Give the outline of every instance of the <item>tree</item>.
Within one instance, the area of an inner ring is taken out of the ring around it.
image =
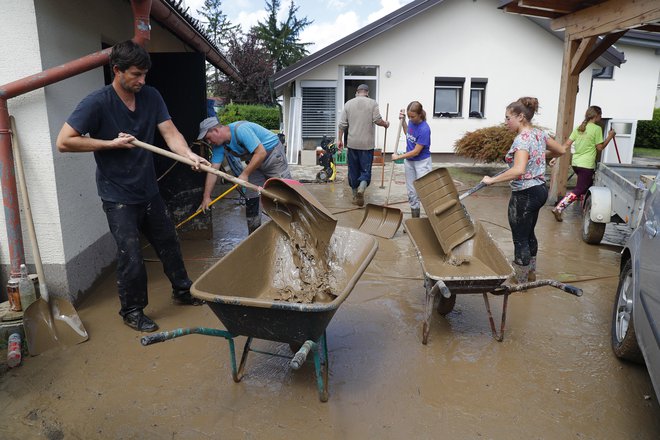
[[[219,95],[239,103],[272,105],[273,101],[269,79],[272,74],[273,59],[269,51],[263,46],[255,33],[251,31],[246,35],[234,35],[228,45],[227,57],[237,68],[241,74],[241,80],[237,81],[231,78],[226,78],[219,83]]]
[[[221,11],[221,0],[205,0],[202,9],[196,12],[207,20],[203,22],[207,35],[211,40],[221,51],[225,52],[225,48],[234,36],[241,33],[241,29],[240,25],[232,25],[225,14]],[[221,79],[224,75],[216,68],[207,63],[207,87],[210,94],[218,95],[218,89]]]
[[[278,22],[277,17],[281,4],[281,0],[266,0],[266,9],[269,14],[265,22],[259,22],[253,29],[259,39],[270,53],[274,61],[274,71],[276,72],[292,64],[301,59],[309,53],[306,47],[313,43],[301,43],[299,40],[300,32],[306,27],[313,22],[306,18],[299,19],[296,15],[298,8],[293,1],[291,2],[286,20],[282,22]]]

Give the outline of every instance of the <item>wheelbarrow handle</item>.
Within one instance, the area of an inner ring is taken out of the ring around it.
[[[315,349],[316,343],[310,340],[307,340],[298,351],[294,356],[290,362],[290,366],[297,371],[305,362],[308,355],[311,350]]]
[[[172,339],[192,334],[199,334],[211,336],[223,337],[226,339],[231,339],[235,336],[224,330],[201,327],[194,327],[192,328],[181,328],[170,331],[166,331],[143,336],[140,340],[141,344],[145,346],[166,341]]]
[[[575,296],[580,297],[583,295],[583,290],[575,286],[548,279],[540,280],[525,283],[510,285],[502,285],[493,291],[492,294],[499,295],[510,293],[527,290],[534,288],[545,286],[550,286],[564,291]]]

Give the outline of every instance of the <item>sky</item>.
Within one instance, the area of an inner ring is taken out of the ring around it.
[[[314,43],[308,47],[310,54],[336,41],[378,19],[411,2],[413,0],[296,0],[295,5],[299,7],[295,17],[305,18],[313,22],[301,33],[300,41],[304,43]],[[265,0],[223,0],[220,8],[232,24],[240,24],[244,31],[266,19]],[[204,0],[184,0],[185,5],[189,8],[189,14],[198,19],[202,18],[196,11],[203,7]],[[282,0],[281,15],[280,20],[284,19],[288,11],[291,0]]]

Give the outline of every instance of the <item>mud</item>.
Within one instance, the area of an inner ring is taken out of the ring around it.
[[[294,372],[286,359],[250,354],[242,383],[232,382],[227,344],[223,339],[196,335],[143,348],[139,342],[140,334],[122,324],[113,274],[103,278],[77,310],[91,338],[86,343],[25,358],[23,365],[0,375],[0,437],[4,439],[283,439],[311,435],[319,439],[559,439],[660,438],[660,411],[646,368],[617,360],[609,347],[610,324],[620,256],[615,231],[608,231],[610,244],[591,246],[580,241],[580,217],[575,205],[566,210],[563,223],[556,223],[548,205],[542,209],[536,230],[540,246],[537,276],[573,283],[585,290],[580,299],[547,287],[510,295],[504,342],[492,340],[481,295],[458,295],[454,311],[444,317],[433,313],[428,346],[421,345],[421,327],[424,311],[423,275],[414,247],[401,228],[391,240],[379,239],[378,253],[326,329],[329,348],[329,402],[320,404],[311,364]],[[236,200],[223,200],[216,209],[214,240],[183,242],[184,257],[193,280],[245,237],[245,219]],[[208,307],[181,307],[170,304],[170,288],[158,263],[149,263],[149,314],[165,330],[192,326],[223,327]],[[509,188],[495,184],[464,200],[471,217],[480,221],[506,256],[514,251],[506,215]],[[358,227],[363,210],[352,209],[345,167],[339,167],[338,183],[306,186],[324,205],[337,214],[340,226]],[[402,164],[396,169],[389,205],[401,206],[408,217]],[[366,192],[367,202],[382,204],[386,194],[373,185]],[[256,347],[291,355],[287,345],[261,341]],[[486,172],[461,175],[466,190],[478,182]],[[491,300],[497,317],[499,299]]]

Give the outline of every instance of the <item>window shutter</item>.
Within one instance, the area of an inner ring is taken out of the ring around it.
[[[336,121],[336,89],[333,87],[302,87],[302,134],[303,138],[321,138],[325,135],[333,137],[337,130]]]

